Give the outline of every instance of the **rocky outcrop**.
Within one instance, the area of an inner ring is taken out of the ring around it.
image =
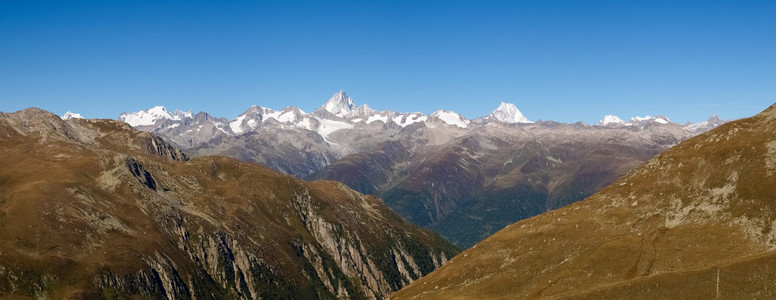
[[[421,269],[413,261],[431,258],[430,262],[436,268],[446,261],[445,252],[437,252],[429,248],[419,250],[425,252],[425,257],[414,257],[408,254],[408,249],[401,243],[403,233],[387,231],[384,238],[395,242],[387,244],[388,248],[367,250],[361,237],[338,224],[328,222],[313,209],[308,195],[297,195],[292,202],[297,210],[299,218],[321,247],[302,245],[303,255],[309,260],[316,263],[316,271],[321,278],[328,278],[333,271],[325,269],[317,263],[319,258],[330,257],[343,273],[349,277],[354,277],[360,279],[360,284],[368,290],[367,297],[372,298],[380,298],[424,275],[430,271]],[[378,261],[383,262],[388,261],[388,265],[378,265]]]
[[[189,159],[180,149],[174,147],[156,135],[150,134],[144,132],[144,135],[139,143],[146,152],[150,154],[166,157],[172,160],[181,161],[185,161]]]
[[[137,179],[139,183],[155,191],[157,190],[157,184],[152,175],[147,171],[133,158],[127,158],[125,161],[127,168],[133,176]]]
[[[187,264],[176,263],[164,254],[144,255],[142,261],[145,268],[134,273],[116,274],[105,266],[95,277],[96,285],[105,293],[133,294],[170,299],[187,299],[197,295],[197,299],[213,297],[217,298],[225,293],[240,299],[269,298],[282,297],[299,298],[304,296],[293,288],[294,283],[283,278],[283,274],[262,258],[253,244],[242,245],[240,239],[225,231],[209,232],[178,212],[174,212],[160,220],[165,232],[193,265],[190,270],[181,269]],[[340,224],[328,221],[318,213],[318,209],[307,192],[292,196],[290,203],[311,239],[298,238],[291,240],[288,245],[302,261],[301,274],[309,280],[315,280],[321,289],[316,292],[343,299],[381,299],[445,263],[449,254],[430,247],[420,246],[424,255],[418,255],[402,243],[405,233],[399,232],[387,232],[388,237],[396,241],[384,249],[367,249],[360,235]],[[415,261],[422,261],[431,268],[421,268]],[[180,274],[189,274],[187,279]],[[207,290],[201,286],[211,286]]]

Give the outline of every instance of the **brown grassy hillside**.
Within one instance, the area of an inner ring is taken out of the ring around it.
[[[633,170],[625,177],[585,200],[511,225],[455,257],[446,265],[395,294],[394,299],[496,299],[551,298],[630,299],[689,298],[693,299],[776,298],[776,290],[772,285],[776,275],[776,187],[776,104],[754,117],[729,123],[709,132],[683,142]]]
[[[222,157],[203,157],[192,160],[154,135],[134,130],[124,123],[107,120],[62,120],[50,113],[35,108],[11,114],[0,113],[0,298],[79,298],[112,297],[221,299],[233,298],[381,298],[435,269],[457,252],[455,248],[431,232],[411,225],[383,205],[379,199],[357,193],[338,183],[327,181],[306,182],[253,164]]]

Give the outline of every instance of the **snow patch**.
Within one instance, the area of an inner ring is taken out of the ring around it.
[[[60,117],[60,118],[64,120],[73,119],[83,119],[82,115],[77,113],[72,113],[74,112],[67,111],[65,114]]]
[[[709,125],[710,123],[707,121],[701,121],[703,122],[693,123],[692,124],[682,127],[686,130],[691,131],[696,131],[701,128],[703,128]]]
[[[243,131],[241,127],[241,125],[246,116],[244,115],[240,115],[242,116],[238,116],[236,119],[229,123],[229,125],[232,131],[236,134],[241,134]]]
[[[179,110],[177,110],[172,114],[173,120],[182,120],[186,118],[193,118],[193,115],[191,111],[183,112]]]
[[[258,123],[255,119],[251,119],[246,122],[246,123],[251,129],[252,130],[256,129],[258,124]]]
[[[354,127],[354,125],[345,122],[325,119],[317,119],[320,121],[320,125],[317,131],[323,138],[327,143],[334,144],[327,139],[328,135],[339,130],[345,129],[349,129]]]
[[[164,106],[156,106],[150,109],[141,111],[136,113],[126,113],[122,114],[119,118],[120,120],[125,122],[134,127],[140,126],[144,126],[153,125],[159,120],[164,119],[173,119]]]
[[[609,124],[625,124],[626,122],[621,119],[617,116],[613,115],[606,115],[603,119],[598,122],[598,125],[605,126]]]
[[[279,118],[282,113],[282,111],[275,111],[268,109],[267,108],[267,112],[264,116],[264,120],[272,119],[280,121],[279,120]]]
[[[387,116],[379,115],[372,115],[367,119],[366,123],[369,124],[376,121],[380,121],[384,123],[387,123],[388,118]]]
[[[633,117],[627,122],[614,115],[606,115],[603,119],[598,122],[597,125],[602,126],[613,125],[628,126],[632,126],[647,122],[653,122],[664,125],[670,123],[670,121],[667,117],[661,116],[654,116],[647,115],[643,117],[637,116]]]
[[[295,115],[293,110],[289,110],[289,111],[283,113],[279,115],[277,119],[279,122],[288,123],[296,121],[296,115]]]
[[[308,130],[312,130],[312,123],[310,119],[306,117],[300,122],[296,125],[302,128],[304,128]]]
[[[415,123],[424,122],[428,119],[428,117],[419,113],[414,113],[407,115],[403,115],[397,116],[392,119],[392,121],[402,127],[405,127]]]
[[[645,121],[653,119],[653,117],[646,115],[645,117],[641,117],[637,116],[631,118],[630,121],[633,122],[638,122]]]
[[[460,115],[454,112],[444,110],[440,110],[433,113],[432,116],[440,120],[449,125],[453,125],[462,128],[467,128],[470,121],[465,119]]]

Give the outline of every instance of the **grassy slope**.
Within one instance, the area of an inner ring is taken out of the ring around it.
[[[768,287],[774,278],[772,251],[776,245],[776,186],[772,183],[776,170],[776,143],[771,141],[776,133],[776,107],[772,107],[754,117],[726,124],[712,131],[683,142],[632,171],[624,178],[585,200],[511,225],[455,257],[445,266],[398,292],[393,299],[429,298],[433,299],[520,298],[564,297],[579,298],[646,298],[673,297],[709,298],[717,296],[717,281],[721,296],[774,297],[774,290]]]
[[[413,242],[452,255],[457,252],[454,247],[429,231],[420,229],[403,220],[374,197],[366,197],[335,183],[322,181],[309,183],[256,165],[222,157],[205,157],[183,162],[152,154],[138,146],[150,136],[146,133],[134,131],[122,124],[110,121],[72,120],[89,131],[98,132],[94,144],[85,144],[57,135],[58,131],[22,135],[11,128],[13,120],[0,120],[0,205],[0,274],[8,280],[0,280],[0,292],[30,296],[45,292],[49,297],[96,296],[95,277],[106,268],[115,274],[133,274],[148,267],[145,262],[151,257],[163,256],[177,267],[183,278],[191,280],[200,270],[199,262],[194,262],[174,231],[180,226],[189,230],[184,236],[194,241],[211,237],[222,232],[269,267],[268,271],[282,279],[271,285],[286,284],[297,291],[317,284],[301,271],[305,266],[293,244],[298,241],[314,244],[318,243],[305,228],[289,200],[300,193],[309,193],[314,208],[328,221],[334,223],[359,236],[371,255],[388,256],[389,243],[382,238],[387,233],[406,236],[404,243]],[[153,190],[125,172],[128,157],[136,162],[152,175],[157,187]],[[215,297],[230,296],[210,281],[210,287]]]

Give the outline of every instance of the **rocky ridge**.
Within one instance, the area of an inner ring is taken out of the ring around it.
[[[327,149],[319,151],[340,157],[364,149],[358,142],[346,138],[346,132],[358,131],[381,132],[391,135],[394,129],[415,130],[413,125],[444,131],[459,129],[466,129],[471,132],[479,130],[483,126],[493,126],[532,123],[517,108],[514,104],[502,102],[498,108],[485,117],[469,120],[452,111],[440,110],[428,115],[420,113],[403,113],[391,111],[377,111],[366,105],[356,106],[353,100],[343,91],[336,93],[320,107],[309,114],[295,107],[287,107],[278,111],[265,107],[253,106],[232,120],[214,117],[204,112],[195,115],[190,112],[177,111],[170,113],[162,106],[134,113],[123,113],[117,118],[139,129],[153,132],[170,139],[170,142],[184,149],[210,149],[223,144],[239,144],[240,137],[262,131],[261,127],[269,127],[288,130],[287,135],[305,136],[309,132],[315,133],[324,142]],[[667,117],[633,117],[628,123],[614,116],[608,116],[596,126],[615,127],[631,127],[643,129],[648,125],[659,124],[663,125],[672,124]],[[684,124],[683,130],[696,134],[723,123],[716,117],[704,122]],[[250,156],[251,160],[270,166],[272,160],[257,156]],[[279,171],[302,177],[311,173],[298,173],[283,168]]]
[[[136,131],[124,122],[106,120],[62,119],[38,108],[0,115],[0,197],[0,294],[34,298],[104,298],[139,297],[177,299],[266,298],[382,298],[437,268],[457,252],[454,247],[433,233],[408,224],[376,198],[358,193],[341,184],[329,181],[306,182],[256,165],[224,157],[199,157],[190,159],[178,149],[151,133]]]

